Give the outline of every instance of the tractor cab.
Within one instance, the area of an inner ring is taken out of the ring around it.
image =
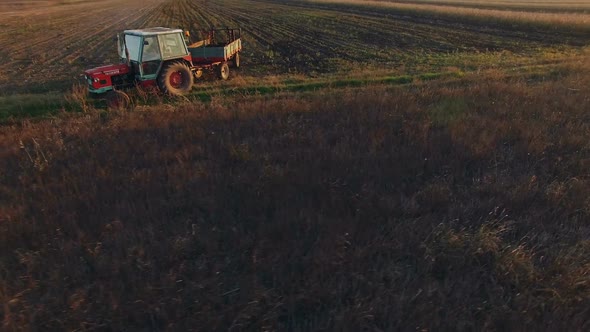
[[[118,35],[118,49],[121,60],[129,64],[136,78],[139,82],[152,81],[156,79],[160,71],[162,64],[167,60],[189,57],[189,53],[184,39],[182,30],[157,27],[153,28],[130,30],[126,30],[122,33]]]

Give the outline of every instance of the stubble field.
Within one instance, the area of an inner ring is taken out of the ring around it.
[[[590,43],[589,2],[575,0],[559,5],[545,1],[343,1],[168,0],[0,1],[0,329],[8,331],[47,330],[258,331],[590,330]],[[169,99],[140,90],[130,92],[136,106],[133,110],[106,110],[90,102],[77,84],[82,69],[117,61],[113,36],[118,30],[159,25],[197,30],[215,26],[242,27],[244,46],[242,65],[227,81],[201,80],[187,98]]]

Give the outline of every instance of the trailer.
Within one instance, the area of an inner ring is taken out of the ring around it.
[[[229,67],[238,68],[240,65],[239,54],[242,50],[241,35],[241,29],[211,29],[206,32],[207,37],[187,46],[194,66],[194,70],[197,78],[202,77],[202,71],[208,69],[217,69],[218,78],[226,80],[229,76]],[[215,42],[217,32],[224,31],[226,34],[226,42]],[[186,38],[190,38],[190,34],[187,34]]]

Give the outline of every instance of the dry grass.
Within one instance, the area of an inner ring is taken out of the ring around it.
[[[589,72],[588,62],[561,69],[560,74],[536,79],[511,79],[500,73],[470,75],[449,85],[425,84],[404,88],[391,87],[335,90],[319,95],[284,94],[270,98],[257,97],[215,98],[208,104],[185,102],[179,106],[132,112],[88,112],[78,116],[0,128],[0,317],[3,330],[305,330],[587,330],[590,326],[590,226],[590,177]]]

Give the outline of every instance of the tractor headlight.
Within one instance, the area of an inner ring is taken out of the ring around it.
[[[97,78],[95,78],[93,79],[94,83],[98,83],[99,81],[99,79]]]

